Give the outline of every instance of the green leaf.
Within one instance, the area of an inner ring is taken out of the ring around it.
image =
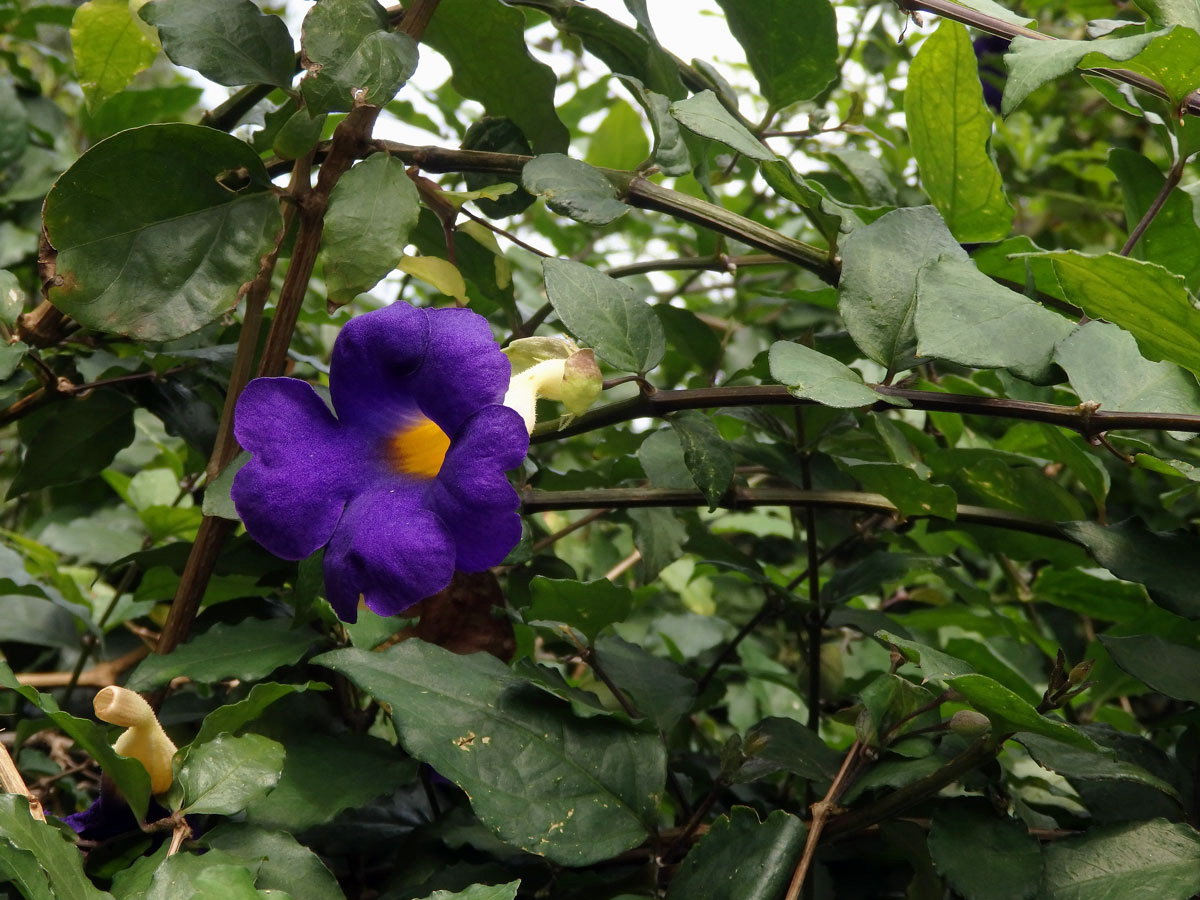
[[[1200,288],[1200,262],[1193,250],[1200,242],[1200,228],[1195,219],[1192,198],[1184,191],[1176,188],[1171,191],[1131,252],[1134,257],[1156,263],[1185,278],[1188,289],[1194,293]],[[1119,179],[1124,204],[1127,229],[1131,232],[1149,209],[1164,186],[1165,177],[1155,164],[1141,154],[1119,147],[1109,151],[1108,166]]]
[[[317,641],[317,636],[307,628],[292,629],[290,620],[277,618],[266,620],[247,619],[237,623],[218,623],[165,656],[152,655],[143,660],[131,674],[126,684],[130,690],[145,691],[166,683],[175,677],[186,676],[199,683],[210,683],[231,677],[246,681],[258,680],[268,675],[278,667],[295,663]]]
[[[295,68],[295,53],[292,38],[284,22],[278,16],[261,13],[252,0],[152,0],[139,10],[140,18],[157,28],[164,52],[177,65],[196,70],[205,77],[220,84],[233,86],[261,83],[287,88],[292,84]]]
[[[480,884],[472,885],[459,892],[454,892],[443,890],[436,891],[422,900],[514,900],[520,884],[519,880],[504,884],[488,885]]]
[[[531,193],[542,196],[551,210],[586,224],[605,225],[627,212],[629,208],[618,199],[617,189],[601,172],[585,163],[560,153],[550,153],[537,156],[526,164],[522,171],[522,185]]]
[[[1127,622],[1143,616],[1151,607],[1141,586],[1076,570],[1065,570],[1046,566],[1040,570],[1033,585],[1034,599],[1104,621]]]
[[[629,104],[621,101],[615,101],[610,104],[607,114],[589,137],[586,160],[589,165],[625,170],[633,170],[646,161],[650,154],[650,146],[643,130],[642,119]]]
[[[595,349],[597,355],[617,369],[645,373],[659,364],[665,354],[665,339],[661,325],[650,306],[636,297],[628,286],[581,263],[550,258],[542,261],[547,295],[559,320],[578,338]]]
[[[28,114],[17,93],[11,77],[0,77],[0,167],[5,167],[19,160],[24,153],[28,143],[29,132]]]
[[[638,711],[653,722],[661,732],[669,731],[692,707],[696,692],[696,683],[681,673],[679,666],[669,660],[654,656],[641,647],[614,636],[602,638],[595,643],[594,650],[597,663],[622,691],[626,693]]]
[[[1038,383],[1046,383],[1051,377],[1056,344],[1074,331],[1074,322],[993,281],[967,260],[943,259],[920,269],[917,281],[918,298],[915,319],[918,355],[983,368],[1007,368],[1020,378]]]
[[[391,707],[398,736],[407,751],[459,785],[470,796],[475,814],[505,841],[565,865],[584,865],[608,858],[644,841],[651,826],[665,779],[665,753],[656,736],[634,731],[612,718],[575,719],[565,703],[547,702],[547,695],[516,677],[502,662],[487,654],[460,656],[419,640],[409,640],[378,654],[354,649],[332,651],[316,658],[317,663],[343,673],[365,691]]]
[[[1048,843],[1043,851],[1044,873],[1038,900],[1094,900],[1103,896],[1125,900],[1188,900],[1197,888],[1197,872],[1200,868],[1200,833],[1186,824],[1155,820],[1094,827],[1083,834]]]
[[[418,192],[402,161],[385,153],[377,153],[356,164],[338,180],[333,189],[322,235],[322,249],[329,302],[342,305],[374,286],[400,263],[420,211]]]
[[[969,704],[992,720],[997,729],[1008,731],[1029,731],[1088,751],[1099,752],[1097,745],[1082,732],[1060,721],[1039,714],[1035,708],[1012,691],[987,676],[973,673],[946,678],[947,685],[960,693]]]
[[[95,145],[58,179],[45,201],[44,218],[48,238],[57,250],[57,276],[49,300],[87,327],[144,340],[167,341],[193,332],[235,306],[240,286],[254,276],[282,221],[266,169],[250,146],[226,134],[199,125],[151,125],[125,131]]]
[[[1120,578],[1145,585],[1153,600],[1168,610],[1191,619],[1200,619],[1200,556],[1197,552],[1197,539],[1187,532],[1162,533],[1149,530],[1137,518],[1107,526],[1085,521],[1064,523],[1060,526],[1066,535],[1084,546],[1098,563]]]
[[[1176,699],[1200,703],[1200,649],[1169,641],[1155,634],[1134,634],[1125,636],[1101,635],[1099,639],[1119,667],[1154,690]]]
[[[1034,734],[1018,733],[1014,738],[1026,747],[1033,759],[1044,768],[1072,779],[1105,781],[1112,780],[1126,781],[1150,787],[1179,800],[1178,793],[1175,787],[1136,764],[1126,761],[1075,749],[1060,742]]]
[[[1024,27],[1029,27],[1035,25],[1035,20],[1012,11],[1007,7],[992,0],[954,0],[958,5],[977,11],[1009,23]]]
[[[964,25],[946,19],[921,46],[911,65],[905,99],[905,114],[913,154],[919,166],[921,182],[952,233],[959,241],[994,241],[1007,236],[1014,213],[1005,197],[999,172],[988,150],[993,118],[983,99],[976,57]]]
[[[1093,41],[1054,40],[1050,41],[1018,36],[1013,40],[1005,57],[1008,76],[1005,82],[1002,101],[1002,114],[1007,117],[1036,89],[1054,79],[1071,72],[1082,59],[1092,53],[1096,56],[1103,56],[1110,61],[1125,61],[1135,56],[1153,41],[1155,34],[1138,34],[1124,37]]]
[[[789,771],[806,780],[819,783],[830,782],[835,776],[841,761],[841,756],[822,741],[815,732],[793,719],[778,717],[767,717],[747,730],[743,743],[743,751],[748,757],[735,776],[735,781],[749,781],[775,771]]]
[[[673,429],[664,429],[650,434],[637,450],[637,457],[652,487],[681,490],[688,490],[695,485],[684,459],[682,446]]]
[[[775,154],[747,129],[722,105],[714,92],[706,90],[689,98],[671,104],[670,111],[673,117],[695,134],[717,141],[750,158],[761,161],[772,161],[776,159]]]
[[[868,406],[887,398],[865,384],[861,375],[838,361],[804,345],[788,341],[779,341],[772,345],[769,352],[770,376],[779,383],[786,385],[790,394],[801,399],[809,399],[826,406],[844,408]]]
[[[1035,896],[1042,873],[1041,847],[1020,820],[987,814],[971,805],[953,803],[936,807],[930,828],[928,846],[935,868],[957,892],[969,900],[1029,900]]]
[[[1183,25],[1200,32],[1200,6],[1190,0],[1137,0],[1137,6],[1143,10],[1154,23],[1160,26]]]
[[[124,395],[111,390],[99,390],[89,396],[70,401],[70,414],[52,417],[34,433],[27,446],[23,462],[8,490],[7,497],[12,498],[44,487],[81,481],[97,474],[110,464],[117,453],[134,440],[133,403]]]
[[[91,0],[76,9],[70,30],[76,73],[89,109],[94,109],[107,98],[116,94],[128,85],[138,73],[149,67],[154,61],[159,49],[155,42],[143,32],[135,20],[128,0]]]
[[[248,804],[247,817],[253,823],[297,832],[332,820],[344,809],[363,806],[377,797],[391,794],[399,787],[413,781],[417,773],[414,761],[406,758],[394,747],[377,737],[355,734],[289,736],[286,742],[287,756],[277,783],[269,793]]]
[[[1150,43],[1133,57],[1123,57],[1121,68],[1142,74],[1156,81],[1164,87],[1174,112],[1177,116],[1186,96],[1200,86],[1200,34],[1188,27],[1173,27],[1167,33],[1154,35]],[[1106,54],[1102,51],[1086,55],[1079,63],[1079,68],[1112,68]]]
[[[445,57],[451,68],[451,85],[464,97],[480,102],[489,116],[504,117],[514,122],[537,153],[565,152],[569,144],[569,133],[558,117],[554,100],[557,79],[551,67],[531,57],[526,44],[524,14],[492,0],[441,0],[422,40]]]
[[[224,733],[235,734],[242,728],[259,717],[267,707],[286,696],[310,690],[326,690],[329,686],[321,682],[310,681],[302,684],[290,684],[267,682],[254,684],[244,699],[219,706],[205,717],[197,734],[192,743],[195,746],[205,743]]]
[[[681,80],[678,61],[663,49],[648,35],[620,23],[596,9],[580,3],[565,4],[564,15],[556,20],[556,26],[579,37],[586,50],[602,61],[612,72],[638,79],[646,88],[673,100],[683,99],[688,93]]]
[[[854,341],[867,356],[894,373],[917,365],[914,319],[917,302],[917,278],[922,267],[942,259],[965,261],[968,257],[934,208],[926,206],[893,210],[870,224],[855,229],[842,243],[843,268],[839,286],[839,310]]]
[[[748,62],[770,107],[779,110],[795,102],[816,98],[837,76],[838,43],[835,13],[831,4],[825,0],[718,0],[732,33],[745,50]]]
[[[633,607],[633,597],[630,591],[606,579],[584,582],[535,576],[528,585],[533,602],[525,613],[525,621],[547,621],[564,623],[578,631],[591,641],[607,626],[626,619]]]
[[[630,509],[627,514],[634,526],[634,543],[642,557],[642,583],[648,583],[654,580],[662,569],[679,559],[683,552],[683,544],[687,537],[686,529],[672,510],[662,508]]]
[[[627,75],[619,77],[640,104],[649,119],[654,136],[654,145],[652,153],[655,162],[665,175],[682,175],[692,170],[691,158],[687,143],[676,119],[670,114],[670,101],[665,95],[648,89],[635,77]]]
[[[302,59],[307,72],[299,87],[311,115],[323,112],[348,111],[363,104],[381,106],[392,99],[416,69],[418,58],[417,45],[409,35],[390,30],[386,10],[375,0],[323,0],[310,8],[302,26]]]
[[[108,99],[84,119],[84,129],[93,143],[125,130],[150,124],[176,122],[189,118],[190,111],[195,107],[203,92],[200,88],[185,83],[170,86],[139,89],[127,89]]]
[[[202,840],[210,848],[256,861],[261,860],[254,886],[263,890],[284,892],[293,900],[344,900],[344,895],[333,875],[317,855],[297,841],[291,834],[281,831],[270,831],[242,823],[225,822],[204,833]]]
[[[26,797],[12,793],[0,793],[0,878],[7,882],[10,877],[25,897],[36,900],[112,900],[111,894],[96,889],[83,871],[83,858],[78,849],[57,827],[32,818]]]
[[[841,468],[861,483],[865,490],[881,494],[894,504],[902,516],[935,516],[947,519],[955,519],[957,515],[957,496],[953,488],[946,485],[934,484],[922,479],[914,470],[906,465],[887,463],[839,464]]]
[[[140,761],[117,754],[110,744],[107,728],[95,722],[77,718],[61,710],[53,697],[21,684],[6,663],[0,661],[0,685],[19,694],[39,708],[54,725],[70,737],[96,761],[106,775],[112,779],[138,819],[144,819],[150,798],[150,781],[148,773]]]
[[[732,481],[734,473],[734,463],[732,451],[710,418],[699,411],[683,411],[667,418],[682,448],[685,464],[696,486],[701,490],[709,504],[710,511],[716,508]]]
[[[235,737],[225,734],[187,752],[177,772],[177,782],[182,791],[181,811],[188,814],[197,813],[231,815],[244,809],[272,788],[279,779],[284,764],[285,750],[281,744],[257,734]]]
[[[1200,413],[1200,387],[1194,377],[1170,361],[1151,362],[1142,356],[1133,335],[1118,326],[1091,320],[1059,344],[1055,351],[1055,360],[1067,373],[1071,385],[1082,402],[1098,402],[1104,411],[1134,411],[1191,414]],[[1179,435],[1188,439],[1193,435]]]
[[[670,884],[666,900],[776,900],[789,883],[806,835],[806,826],[800,819],[781,810],[774,810],[763,823],[754,810],[744,806],[734,806],[727,815],[718,817],[704,836],[688,853]]]
[[[232,869],[236,871],[246,871],[245,860],[240,857],[215,849],[202,854],[184,852],[162,858],[168,845],[163,844],[159,851],[151,856],[138,858],[129,869],[118,871],[114,880],[114,892],[119,900],[177,900],[184,897],[191,899],[201,887],[201,878],[206,872]]]
[[[878,631],[875,637],[895,648],[907,661],[916,665],[921,669],[923,682],[931,680],[948,683],[948,679],[974,673],[973,668],[963,660],[937,649],[918,642],[905,639],[884,631]]]

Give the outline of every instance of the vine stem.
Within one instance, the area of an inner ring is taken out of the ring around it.
[[[644,488],[616,488],[572,491],[550,491],[527,489],[519,493],[524,513],[560,510],[671,507],[708,507],[708,500],[700,491]],[[836,509],[853,509],[885,513],[897,518],[903,518],[893,503],[881,494],[857,491],[811,490],[788,488],[747,488],[733,487],[716,504],[725,509],[745,509],[761,506],[806,507]],[[955,510],[957,523],[985,525],[1035,534],[1067,541],[1055,522],[1025,516],[1005,510],[960,503]],[[908,518],[930,518],[924,515]]]
[[[1106,432],[1117,430],[1146,430],[1200,433],[1200,415],[1145,412],[1103,411],[1087,405],[1068,406],[1039,402],[956,394],[877,385],[873,389],[881,395],[903,400],[911,409],[1026,420],[1069,428],[1091,441]],[[531,441],[537,443],[568,437],[640,417],[662,417],[679,410],[751,406],[795,406],[818,405],[814,401],[793,397],[783,385],[750,385],[679,390],[658,390],[597,408],[581,416],[544,421],[535,428]],[[882,400],[868,408],[876,411],[895,409],[894,405]]]
[[[1138,222],[1119,252],[1120,256],[1128,256],[1132,251],[1150,225],[1163,208],[1167,200],[1174,189],[1181,181],[1187,157],[1180,156],[1171,167],[1161,188],[1148,209]]]
[[[838,800],[850,783],[850,773],[856,767],[863,750],[863,745],[856,740],[846,754],[839,769],[824,798],[811,806],[812,815],[801,858],[795,869],[784,900],[795,900],[799,897],[821,836],[827,822],[835,809]]]

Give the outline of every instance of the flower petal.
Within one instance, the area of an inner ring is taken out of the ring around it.
[[[430,503],[454,540],[457,569],[468,572],[480,571],[501,562],[520,539],[519,497],[506,478],[505,472],[521,464],[528,450],[528,434],[521,416],[507,407],[492,405],[477,412],[463,425],[449,451],[430,493]]]
[[[486,319],[471,310],[446,308],[427,310],[430,326],[429,349],[415,377],[411,392],[424,414],[436,423],[452,438],[465,421],[483,406],[501,403],[509,385],[512,368],[492,334]]]
[[[347,499],[354,493],[356,480],[353,448],[331,412],[309,384],[293,378],[258,378],[247,384],[236,407],[234,433],[242,447],[254,456],[235,476],[231,493],[236,508],[249,534],[270,552],[284,559],[304,559],[329,540]]]
[[[335,342],[330,369],[330,390],[334,408],[340,421],[354,428],[366,428],[377,434],[393,427],[406,416],[416,411],[411,380],[425,358],[429,346],[430,328],[427,311],[415,308],[404,302],[396,302],[390,306],[355,317],[343,327]]]
[[[357,496],[348,504],[324,555],[324,572],[327,598],[341,619],[352,624],[357,620],[359,596],[363,596],[368,607],[382,616],[394,615],[445,588],[452,578],[454,569],[454,546],[441,521],[424,503],[426,492],[424,485],[410,485],[398,480],[391,488],[380,486]]]

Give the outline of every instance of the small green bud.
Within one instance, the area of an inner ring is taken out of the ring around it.
[[[974,710],[958,710],[951,718],[949,722],[949,729],[954,733],[964,737],[977,737],[987,733],[991,727],[990,720],[984,715]]]
[[[560,400],[569,412],[574,415],[580,415],[588,410],[600,395],[603,385],[603,379],[593,351],[589,349],[583,349],[571,355],[565,362]]]
[[[1094,664],[1094,660],[1087,660],[1078,664],[1072,668],[1068,676],[1068,683],[1072,686],[1077,686],[1087,679],[1091,671]]]

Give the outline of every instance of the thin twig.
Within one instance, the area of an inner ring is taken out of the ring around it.
[[[850,773],[856,767],[864,746],[856,740],[844,756],[842,763],[824,798],[811,806],[811,818],[802,855],[795,869],[784,900],[797,900],[801,891],[822,833],[840,798],[850,783]]]
[[[537,553],[551,546],[559,540],[607,515],[611,510],[602,508],[590,512],[561,529],[535,542],[531,548],[531,553]]]
[[[1119,252],[1120,256],[1128,256],[1132,251],[1147,229],[1162,209],[1174,189],[1181,181],[1187,157],[1181,155],[1170,168],[1161,188],[1148,209],[1138,222]]]
[[[35,819],[44,822],[45,817],[40,800],[27,787],[7,749],[0,742],[0,787],[6,793],[21,794],[28,799],[31,814]]]

